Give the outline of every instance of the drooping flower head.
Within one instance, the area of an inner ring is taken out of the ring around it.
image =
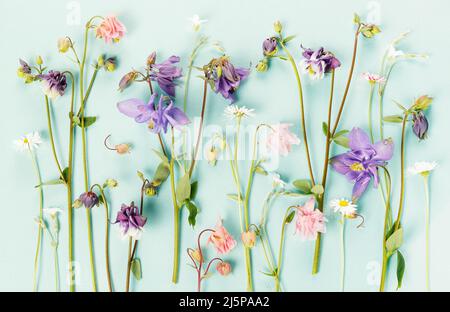
[[[119,42],[121,38],[125,35],[126,31],[126,27],[114,16],[106,16],[102,21],[96,28],[96,34],[97,38],[101,38],[105,40],[106,43],[115,42]]]
[[[208,239],[208,243],[212,242],[214,246],[219,254],[225,254],[229,252],[235,247],[237,243],[234,239],[229,233],[223,225],[221,220],[220,219],[217,223],[213,233],[212,233]]]
[[[284,156],[288,155],[292,148],[292,145],[296,145],[300,144],[300,139],[293,133],[289,131],[289,127],[293,125],[290,124],[279,124],[271,126],[272,130],[268,133],[266,144],[267,148],[272,152]]]
[[[327,221],[323,214],[319,209],[315,209],[315,198],[311,198],[302,206],[298,206],[296,216],[296,233],[299,233],[302,240],[316,240],[318,233],[326,233],[326,227],[325,222]]]
[[[38,76],[42,81],[42,86],[44,94],[48,96],[49,98],[54,99],[60,96],[64,95],[65,90],[67,86],[66,75],[58,71],[50,70],[47,74],[43,74]]]
[[[31,151],[39,147],[40,144],[42,144],[42,140],[39,134],[39,132],[35,131],[34,132],[26,134],[19,139],[14,141],[14,144],[18,150],[22,151],[26,151],[30,150]]]
[[[155,100],[158,94],[153,94],[146,105],[144,101],[135,98],[119,102],[117,105],[119,111],[129,117],[134,118],[136,122],[141,123],[148,122],[152,132],[157,133],[163,132],[166,133],[169,125],[175,128],[180,128],[180,127],[190,123],[190,121],[183,111],[174,106],[173,102],[169,98],[169,104],[165,104],[165,97],[160,96],[158,104],[155,108]]]
[[[413,124],[412,126],[413,132],[419,139],[420,140],[424,140],[427,136],[428,128],[429,126],[428,121],[423,111],[421,111],[413,113],[413,117],[412,122],[413,120]]]
[[[277,40],[275,37],[271,37],[266,39],[265,39],[262,46],[264,56],[274,56],[277,52],[278,51],[277,46],[278,45]]]
[[[89,209],[99,205],[99,199],[95,192],[89,191],[84,193],[83,193],[80,195],[78,199],[81,203],[83,205],[87,208]]]
[[[25,82],[27,82],[28,83],[33,81],[33,75],[31,75],[31,68],[28,63],[21,59],[19,59],[19,63],[20,65],[18,69],[17,68],[17,73],[18,77],[23,78],[24,78]]]
[[[219,93],[226,99],[229,99],[232,103],[236,100],[235,93],[242,81],[248,77],[250,70],[243,68],[237,68],[230,62],[230,58],[227,56],[222,56],[222,57],[211,60],[210,63],[204,66],[205,75],[208,80],[212,81],[214,90],[214,92]]]
[[[216,269],[220,275],[225,276],[229,275],[231,272],[231,264],[227,262],[221,261],[216,265]]]
[[[377,74],[373,74],[368,72],[366,72],[362,74],[363,79],[367,80],[369,83],[374,84],[379,83],[381,84],[385,82],[386,80],[384,77]]]
[[[333,212],[339,213],[345,217],[348,218],[354,218],[356,217],[357,205],[355,204],[350,200],[343,198],[339,199],[333,199],[330,203],[330,207],[335,211]]]
[[[417,175],[419,174],[425,176],[426,176],[437,167],[437,163],[436,162],[432,162],[420,161],[421,162],[417,162],[413,165],[408,168],[408,173],[413,175]]]
[[[156,81],[161,89],[170,96],[175,97],[175,92],[176,80],[182,76],[181,68],[180,68],[175,65],[181,60],[178,56],[172,56],[163,62],[158,64],[155,63],[156,57],[156,53],[154,52],[147,58],[147,64],[149,72],[150,78],[152,81]]]
[[[199,15],[195,14],[190,18],[187,19],[191,22],[192,28],[195,32],[198,32],[200,29],[202,24],[206,23],[208,21],[206,20],[201,19]]]
[[[245,247],[250,248],[254,247],[256,243],[256,233],[253,231],[246,231],[248,232],[243,232],[241,235],[241,239]]]
[[[117,89],[121,92],[126,88],[130,86],[136,79],[138,75],[139,74],[135,71],[130,71],[132,72],[129,72],[122,77],[119,83],[119,88]]]
[[[133,201],[129,206],[122,203],[121,210],[117,214],[116,220],[113,224],[119,223],[120,230],[123,237],[130,237],[134,239],[140,239],[141,235],[143,231],[143,228],[147,221],[147,218],[142,216],[138,208],[134,205]]]
[[[385,166],[389,160],[393,157],[394,145],[392,139],[386,139],[371,145],[368,135],[361,128],[353,128],[349,135],[349,143],[350,151],[331,158],[330,162],[333,169],[339,173],[345,175],[354,185],[352,195],[354,201],[358,199],[365,191],[370,181],[374,179],[374,186],[377,187],[379,182],[378,171],[378,166]]]
[[[322,79],[325,73],[328,73],[337,68],[341,66],[340,62],[331,52],[325,51],[323,47],[315,51],[311,49],[302,47],[304,52],[302,54],[304,58],[301,62],[301,67],[303,71],[309,75],[311,79]]]

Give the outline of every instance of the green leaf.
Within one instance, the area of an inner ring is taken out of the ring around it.
[[[401,123],[403,121],[403,117],[400,115],[391,115],[389,116],[385,116],[383,117],[383,121],[393,123]]]
[[[139,178],[143,181],[145,180],[145,176],[144,175],[141,171],[137,171],[137,174]]]
[[[176,197],[179,205],[181,206],[183,202],[190,198],[191,190],[190,178],[188,173],[187,173],[178,181],[176,191]]]
[[[140,259],[136,258],[135,257],[132,261],[131,266],[131,270],[133,274],[133,275],[136,279],[137,280],[141,280],[142,276],[142,271]]]
[[[397,280],[398,284],[397,286],[397,290],[401,288],[402,284],[402,282],[405,270],[405,261],[403,256],[399,250],[397,250]]]
[[[97,118],[98,117],[92,116],[86,116],[83,118],[84,122],[84,128],[86,128],[90,126],[96,122]],[[79,116],[75,116],[69,113],[69,118],[71,118],[72,122],[76,125],[80,127],[82,126],[82,120]]]
[[[256,166],[255,169],[255,173],[256,173],[266,176],[268,175],[268,173],[264,168],[260,166]]]
[[[69,180],[69,168],[67,167],[65,168],[64,168],[62,172],[62,176],[59,178],[65,183],[67,183]]]
[[[349,133],[349,130],[340,130],[342,131],[338,131],[337,134],[336,132],[333,138],[335,138],[333,139],[337,138],[341,136],[344,136]]]
[[[354,16],[353,20],[354,24],[355,24],[359,25],[361,21],[360,16],[358,14],[354,13]]]
[[[389,257],[391,255],[402,245],[403,239],[403,230],[404,229],[400,228],[391,235],[389,237],[386,242],[386,249],[388,252]]]
[[[286,216],[285,223],[287,224],[291,223],[295,215],[295,211],[293,211],[295,210],[291,211],[287,217]]]
[[[38,188],[42,186],[47,186],[54,185],[65,184],[63,183],[65,182],[60,179],[52,179],[54,180],[47,181],[35,186],[35,188]]]
[[[293,183],[294,187],[296,187],[301,193],[306,194],[311,194],[311,192],[312,184],[310,180],[306,179],[298,179],[300,180],[295,180]]]
[[[196,223],[196,217],[198,213],[198,209],[196,205],[192,202],[191,201],[187,201],[185,205],[189,212],[188,221],[190,226],[194,227]]]
[[[168,159],[163,153],[157,150],[153,149],[153,152],[164,162],[168,164],[169,164],[169,160]]]
[[[316,195],[322,195],[324,192],[324,187],[322,185],[318,184],[316,185],[311,188],[311,192]]]
[[[341,135],[341,136],[334,138],[333,139],[333,140],[336,144],[346,148],[349,148],[349,138],[344,135]]]
[[[408,111],[407,110],[405,107],[398,102],[394,100],[393,102],[404,112]]]
[[[239,196],[236,194],[227,194],[226,196],[230,199],[237,202],[239,201]],[[243,199],[242,200],[242,196],[240,199],[241,203]]]
[[[327,136],[328,134],[328,126],[326,122],[323,122],[322,125],[322,130],[324,135]]]
[[[156,184],[159,185],[167,179],[170,174],[170,170],[169,166],[166,162],[162,161],[158,166],[155,172],[153,179]]]
[[[194,200],[197,194],[198,186],[198,181],[195,181],[191,183],[191,187],[190,198],[192,200]]]
[[[290,35],[283,39],[283,42],[284,44],[287,43],[292,40],[297,36],[293,35]]]

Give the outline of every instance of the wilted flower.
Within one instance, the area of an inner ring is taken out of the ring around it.
[[[204,20],[200,19],[199,15],[193,15],[192,17],[188,19],[191,22],[193,30],[196,32],[200,30],[202,24],[206,23],[207,21],[208,20]]]
[[[278,188],[278,187],[282,189],[286,187],[286,182],[282,180],[280,174],[273,172],[272,174],[271,172],[272,182],[272,187],[274,188]]]
[[[253,113],[254,109],[249,109],[244,106],[238,107],[240,106],[234,105],[229,105],[224,109],[224,114],[227,116],[231,119],[238,119],[246,117],[253,117],[254,115]]]
[[[19,139],[14,141],[14,143],[18,150],[23,151],[33,150],[38,147],[41,143],[42,145],[42,140],[39,134],[39,132],[35,131],[34,132],[26,134],[27,135],[23,136]]]
[[[83,204],[79,198],[77,199],[75,199],[74,203],[73,201],[72,207],[76,209],[80,208]]]
[[[401,60],[415,59],[424,58],[422,59],[429,57],[425,54],[421,53],[422,54],[412,53],[405,53],[404,51],[400,50],[397,49],[397,46],[400,42],[402,40],[408,36],[410,32],[408,31],[403,33],[402,33],[389,44],[386,54],[387,59],[390,63],[394,63]]]
[[[304,58],[301,62],[301,68],[305,73],[309,74],[312,79],[322,79],[325,73],[328,73],[337,68],[341,66],[340,62],[331,52],[325,51],[323,47],[315,51],[311,49],[302,47],[304,52],[302,54]]]
[[[230,102],[235,102],[235,93],[238,88],[243,80],[249,76],[250,70],[243,68],[235,68],[227,56],[223,56],[216,59],[211,60],[209,64],[204,67],[206,76],[206,78],[212,80],[214,84],[214,92],[219,93],[226,99],[232,100]]]
[[[117,59],[114,57],[109,57],[104,63],[104,67],[106,71],[112,72],[116,69]]]
[[[273,125],[271,127],[273,131],[270,131],[267,137],[266,145],[269,150],[280,155],[285,156],[291,151],[293,144],[297,145],[300,144],[300,140],[296,135],[289,131],[290,124],[279,124]]]
[[[220,275],[225,276],[227,276],[231,271],[231,267],[230,263],[222,261],[217,264],[216,269]]]
[[[216,164],[219,152],[217,148],[213,145],[211,145],[210,148],[208,148],[206,157],[209,164],[213,166]]]
[[[413,127],[413,133],[421,140],[425,139],[427,135],[428,127],[428,121],[423,112],[424,111],[413,112],[413,124],[412,129]]]
[[[381,32],[381,30],[377,25],[373,24],[363,24],[361,28],[360,27],[360,31],[364,37],[368,38],[372,38],[373,37]]]
[[[149,65],[150,75],[150,79],[157,82],[161,89],[170,96],[175,97],[175,88],[176,84],[175,80],[181,77],[182,73],[181,68],[175,66],[181,59],[177,56],[172,56],[163,62],[159,64],[153,63]],[[153,55],[156,57],[156,54]],[[146,62],[149,64],[149,61]]]
[[[236,242],[223,225],[221,220],[220,219],[216,225],[214,232],[212,233],[208,239],[208,244],[209,242],[213,243],[218,253],[223,254],[225,254],[229,252],[235,247],[237,243]]]
[[[199,262],[202,261],[202,256],[199,250],[197,249],[190,249],[189,251],[189,255],[195,260]]]
[[[342,199],[335,199],[330,202],[330,206],[334,211],[334,212],[342,214],[345,217],[350,218],[354,218],[356,217],[357,205],[355,204],[351,201],[344,198],[340,198]]]
[[[350,151],[331,158],[330,163],[334,170],[341,174],[345,175],[347,179],[354,183],[352,194],[354,200],[358,198],[363,194],[372,178],[374,179],[374,186],[377,187],[379,182],[378,171],[378,166],[385,166],[388,160],[392,158],[394,149],[394,145],[392,139],[386,139],[371,145],[368,135],[361,128],[353,128],[349,135],[349,143]]]
[[[318,233],[325,233],[326,229],[325,222],[327,221],[322,212],[314,207],[315,205],[315,198],[311,198],[302,206],[297,206],[296,231],[297,234],[298,232],[303,240],[316,240]]]
[[[49,98],[54,99],[58,97],[63,95],[67,86],[66,75],[58,71],[50,70],[47,74],[43,74],[38,76],[42,81],[42,87],[44,92]]]
[[[241,237],[242,241],[245,247],[249,248],[253,248],[255,246],[256,240],[256,233],[253,231],[242,232]]]
[[[153,133],[159,133],[163,131],[165,134],[169,125],[174,128],[178,128],[187,124],[191,122],[190,121],[183,111],[173,105],[172,99],[167,106],[164,102],[164,96],[159,97],[159,102],[156,108],[154,102],[157,94],[153,94],[150,98],[149,102],[146,104],[141,100],[136,98],[123,101],[117,104],[119,111],[129,117],[134,118],[136,122],[140,123],[149,122],[149,127]]]
[[[84,205],[84,207],[89,209],[94,207],[96,204],[98,207],[99,203],[99,199],[97,195],[93,192],[91,191],[87,191],[89,192],[82,193],[79,197],[80,202]]]
[[[413,165],[408,168],[408,172],[413,175],[417,175],[419,174],[425,176],[426,176],[437,167],[437,163],[435,162],[430,162],[420,161],[422,162],[417,162]]]
[[[17,71],[18,75],[18,76],[22,78],[25,74],[30,74],[31,72],[31,68],[28,64],[28,63],[21,59],[19,59],[20,66]]]
[[[362,77],[370,83],[372,84],[379,83],[383,83],[387,80],[384,77],[377,74],[373,74],[368,72],[366,72],[362,74]]]
[[[265,59],[259,61],[256,66],[256,70],[259,72],[263,72],[267,71],[268,67],[268,62],[267,58],[263,58]]]
[[[147,221],[147,218],[142,216],[139,211],[138,207],[135,206],[133,201],[129,206],[122,204],[121,209],[117,214],[116,220],[113,224],[118,223],[123,237],[130,237],[136,240],[140,239],[141,235],[143,231],[143,228]]]
[[[263,49],[263,54],[266,56],[274,56],[277,52],[277,40],[275,37],[271,37],[264,40],[262,47]]]
[[[63,211],[59,208],[45,208],[44,207],[43,212],[48,215],[52,218],[56,218],[58,214],[62,212]]]
[[[105,186],[112,188],[114,188],[118,186],[118,184],[117,180],[110,178],[109,178],[105,181],[104,185],[105,183]]]
[[[117,153],[122,155],[125,154],[130,153],[130,149],[131,149],[130,145],[126,143],[123,143],[115,145],[115,149]]]
[[[69,37],[64,37],[59,39],[57,44],[59,52],[62,53],[66,53],[72,46],[72,42]]]
[[[125,26],[114,16],[106,16],[96,29],[96,36],[105,40],[106,43],[114,42],[118,42],[125,34],[126,30]]]
[[[121,92],[126,88],[131,85],[132,81],[133,83],[137,77],[138,73],[134,71],[131,71],[123,76],[120,81],[118,90]]]

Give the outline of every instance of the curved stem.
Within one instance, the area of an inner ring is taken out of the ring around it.
[[[370,88],[369,98],[368,107],[368,122],[370,137],[372,145],[374,142],[374,138],[372,120],[373,100],[374,90],[374,83],[370,83],[371,87]]]
[[[341,229],[340,246],[341,250],[340,269],[341,287],[341,291],[344,292],[345,282],[345,221],[346,221],[344,216],[342,214],[341,223]]]
[[[50,145],[51,143],[52,154],[57,167],[61,178],[62,176],[63,178],[63,171],[57,156],[55,144],[52,127],[51,118],[50,108],[48,96],[45,96],[45,100],[47,117],[47,122],[49,135]]]
[[[306,155],[308,166],[310,178],[313,185],[315,185],[315,181],[312,166],[308,142],[306,126],[306,122],[305,118],[303,93],[301,80],[295,61],[289,51],[286,47],[282,41],[279,41],[280,45],[286,54],[293,69],[296,79],[298,89],[300,105],[301,120],[302,128],[302,132]]]
[[[425,204],[425,220],[426,228],[425,226],[426,240],[426,256],[425,254],[426,262],[426,269],[425,267],[426,275],[426,291],[430,291],[430,262],[429,260],[430,254],[430,203],[428,178],[428,174],[427,173],[425,176],[424,174],[424,181],[425,199],[426,203]]]
[[[39,262],[41,246],[42,239],[43,233],[43,229],[40,223],[44,221],[42,220],[43,216],[43,199],[42,180],[41,175],[37,161],[36,156],[29,146],[29,150],[32,160],[33,167],[35,171],[39,187],[38,186],[39,192],[39,217],[38,232],[36,249],[34,261],[33,284],[33,290],[35,293],[38,289],[38,284],[37,277],[39,269]]]

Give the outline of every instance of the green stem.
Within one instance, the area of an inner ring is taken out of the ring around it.
[[[43,217],[43,199],[42,180],[36,156],[29,146],[29,150],[32,160],[33,167],[35,171],[38,182],[39,188],[39,222],[44,222],[42,219]],[[33,285],[33,290],[35,293],[38,289],[38,284],[37,277],[39,269],[39,261],[43,231],[42,227],[39,223],[38,228],[38,233],[36,249],[34,261]]]
[[[279,248],[277,261],[276,280],[276,291],[279,292],[281,291],[280,284],[280,280],[283,256],[283,251],[285,236],[285,228],[288,223],[286,221],[287,218],[291,209],[292,209],[292,205],[291,207],[288,207],[284,216],[283,221],[281,232]]]
[[[397,218],[394,224],[395,228],[394,232],[398,230],[399,228],[403,210],[404,195],[405,183],[404,179],[405,155],[405,145],[406,125],[409,114],[407,111],[404,115],[404,116],[402,124],[401,147],[401,152],[400,161],[401,159],[400,168],[400,195],[398,213]]]
[[[425,230],[426,236],[426,256],[425,254],[426,260],[426,291],[430,291],[430,266],[429,255],[430,251],[429,247],[430,243],[430,203],[428,175],[427,173],[425,176],[424,174],[424,179],[425,201],[426,201],[425,208],[425,222],[426,226]]]
[[[127,262],[127,266],[126,281],[126,285],[125,292],[129,292],[130,286],[130,277],[132,260],[132,237],[130,237],[129,240],[129,244]]]
[[[372,145],[374,142],[373,126],[372,121],[373,99],[374,91],[374,83],[371,82],[370,85],[371,85],[370,90],[369,96],[368,111],[368,121],[369,131]]]
[[[58,292],[60,291],[59,280],[59,271],[58,256],[57,247],[54,247],[54,261],[55,279],[55,291]]]
[[[45,96],[45,100],[47,117],[47,121],[49,136],[52,152],[53,157],[58,169],[61,178],[62,176],[63,178],[63,171],[57,156],[55,144],[52,127],[49,100],[47,96]]]
[[[345,220],[346,222],[345,217],[346,216],[342,215],[341,222],[341,235],[340,244],[341,254],[340,265],[341,291],[344,292],[345,288]]]
[[[388,182],[386,186],[387,190],[387,199],[385,205],[385,216],[383,232],[382,251],[383,249],[382,256],[382,268],[380,286],[378,291],[383,292],[385,288],[386,276],[388,260],[386,244],[388,231],[389,227],[389,222],[391,207],[391,190],[392,182],[390,174],[386,167],[382,167],[386,174]]]

